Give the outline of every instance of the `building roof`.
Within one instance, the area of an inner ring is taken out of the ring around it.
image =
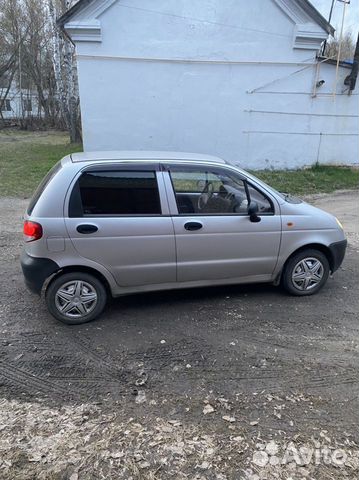
[[[330,35],[334,35],[335,29],[321,14],[311,3],[309,0],[296,0],[296,1],[303,10],[319,25]]]
[[[62,28],[64,27],[65,23],[66,23],[77,13],[93,2],[95,0],[78,0],[75,4],[60,17],[57,20],[57,24]]]
[[[334,27],[330,24],[310,2],[309,0],[295,0],[304,11],[319,25],[325,30],[328,34],[333,35],[335,31]],[[61,16],[57,21],[58,26],[62,28],[72,17],[90,4],[96,0],[79,0],[76,4]]]

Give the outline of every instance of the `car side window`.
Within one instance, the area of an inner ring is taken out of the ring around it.
[[[84,172],[78,180],[70,199],[69,216],[79,216],[80,212],[83,216],[103,215],[105,216],[118,215],[140,215],[161,214],[161,207],[156,175],[155,171],[92,171]]]
[[[170,173],[178,208],[179,215],[206,214],[247,214],[248,208],[248,197],[246,187],[244,181],[234,175],[227,174],[226,172],[213,170],[211,168],[195,169],[187,169],[171,169]]]
[[[269,199],[261,192],[251,185],[247,183],[248,187],[248,191],[250,198],[250,200],[256,202],[258,205],[259,209],[258,214],[273,214],[274,212],[273,206]]]

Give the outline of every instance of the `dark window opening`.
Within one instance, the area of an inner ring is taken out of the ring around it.
[[[11,100],[9,99],[3,99],[1,103],[1,111],[11,111]]]
[[[32,103],[31,99],[24,99],[23,102],[23,110],[26,111],[31,112],[32,110]]]
[[[136,172],[112,171],[97,171],[84,173],[79,180],[80,199],[82,204],[82,209],[83,215],[140,215],[161,214],[160,200],[155,172],[147,171]]]

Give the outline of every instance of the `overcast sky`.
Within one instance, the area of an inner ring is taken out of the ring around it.
[[[359,0],[350,0],[350,5],[346,6],[345,29],[350,30],[356,35],[359,29]],[[331,23],[338,33],[340,32],[343,10],[343,3],[337,0],[335,2]],[[311,2],[320,12],[328,20],[332,0],[311,0]]]

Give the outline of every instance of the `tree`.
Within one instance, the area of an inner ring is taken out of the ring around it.
[[[51,30],[51,39],[53,63],[56,82],[56,89],[58,97],[60,100],[60,109],[70,135],[71,142],[77,142],[81,140],[80,127],[80,118],[79,101],[77,75],[74,53],[74,48],[71,42],[62,35],[56,23],[56,19],[70,7],[72,2],[65,0],[47,0]]]
[[[18,11],[17,6],[9,2],[9,0],[0,0],[0,83],[2,91],[0,97],[0,113],[2,119],[2,107],[8,95],[16,72],[17,60],[17,52],[19,45],[19,39],[21,35],[19,31],[19,26],[16,18],[22,13]]]
[[[354,55],[355,47],[355,43],[352,36],[352,33],[349,31],[344,34],[341,42],[340,51],[340,60],[352,60]],[[326,43],[325,56],[336,59],[339,51],[339,42],[338,38],[333,38]]]
[[[80,113],[76,66],[74,56],[74,48],[71,42],[62,35],[56,24],[56,18],[74,3],[67,0],[0,0],[0,78],[3,95],[0,102],[4,102],[11,86],[16,84],[20,93],[22,106],[22,95],[27,91],[31,93],[36,92],[41,113],[38,117],[37,122],[41,122],[48,126],[68,129],[71,141],[76,142],[81,141],[80,120]],[[28,127],[34,119],[34,115],[26,112],[21,108],[20,123],[23,127]]]

